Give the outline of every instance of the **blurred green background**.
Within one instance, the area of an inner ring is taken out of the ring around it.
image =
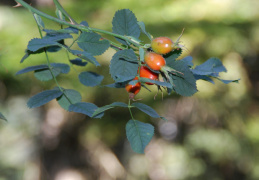
[[[221,74],[222,79],[242,79],[238,84],[234,83],[227,85],[215,80],[215,85],[201,81],[197,82],[199,92],[192,97],[181,97],[175,94],[169,96],[164,94],[164,100],[160,93],[154,101],[155,90],[151,93],[143,89],[138,96],[142,101],[155,109],[169,120],[168,122],[157,119],[152,119],[138,111],[134,112],[136,119],[156,125],[155,135],[143,154],[137,154],[132,151],[125,135],[125,125],[130,118],[128,111],[120,108],[108,111],[102,119],[91,119],[79,114],[69,113],[59,107],[54,100],[43,107],[29,110],[25,105],[29,97],[39,92],[56,86],[53,81],[41,82],[35,79],[32,72],[15,77],[17,71],[27,66],[45,63],[44,55],[32,55],[21,64],[19,63],[24,54],[28,41],[39,36],[35,22],[30,12],[23,8],[11,8],[16,2],[8,0],[1,0],[0,5],[0,110],[9,122],[0,121],[0,180],[90,180],[94,179],[107,180],[119,179],[134,180],[209,180],[259,180],[259,174],[259,23],[259,0],[184,0],[165,0],[161,1],[153,0],[112,0],[108,1],[60,0],[61,3],[76,21],[86,20],[91,27],[111,31],[111,23],[114,13],[119,9],[128,8],[134,12],[139,21],[144,21],[147,29],[154,37],[161,36],[168,36],[175,41],[185,27],[182,42],[189,49],[182,56],[192,55],[196,66],[211,57],[219,57],[229,72]],[[124,89],[93,88],[81,86],[73,69],[70,74],[57,77],[62,87],[73,88],[81,92],[84,101],[91,102],[101,106],[117,101],[127,102],[128,95]],[[103,84],[111,83],[108,66],[114,51],[110,50],[97,58],[103,66],[96,68],[92,66],[77,69],[81,71],[88,69],[98,72],[106,77]],[[33,0],[32,5],[45,12],[54,15],[55,8],[51,0]],[[64,52],[50,54],[51,62],[67,62],[67,58]],[[48,20],[43,19],[48,28],[59,29],[58,25]]]

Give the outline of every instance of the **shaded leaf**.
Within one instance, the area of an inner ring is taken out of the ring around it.
[[[203,75],[211,75],[216,73],[216,75],[217,73],[216,78],[219,72],[225,72],[227,71],[225,67],[223,65],[221,61],[217,58],[211,58],[209,59],[202,64],[197,66],[194,69],[190,70],[194,73],[192,74]]]
[[[51,72],[49,69],[50,68],[40,70],[36,70],[34,73],[34,75],[38,80],[43,81],[47,81],[53,79],[53,77],[51,73],[52,70],[52,72],[55,77],[59,75],[61,73],[67,74],[70,70],[70,69],[69,65],[61,63],[52,63],[50,64],[51,68]]]
[[[75,90],[71,89],[65,89],[64,88],[63,93],[59,98],[58,96],[57,100],[59,104],[63,109],[68,110],[70,105],[73,104],[80,102],[81,102],[82,98],[79,92]]]
[[[110,66],[110,73],[113,79],[117,82],[121,82],[133,79],[137,74],[138,66],[138,61],[136,56],[133,50],[131,49],[124,49],[126,50],[121,50],[114,54],[114,55],[112,58]]]
[[[46,65],[38,65],[34,66],[30,66],[23,69],[17,72],[16,75],[22,74],[25,73],[32,71],[39,70],[48,69],[48,66]]]
[[[0,112],[0,119],[7,121],[7,120],[4,115]]]
[[[68,49],[70,53],[71,53],[76,56],[78,56],[78,57],[88,61],[89,62],[97,66],[100,66],[99,62],[94,58],[96,57],[93,57],[91,53],[83,52],[85,51],[74,50]]]
[[[155,80],[152,80],[148,78],[140,78],[139,81],[143,83],[149,82],[150,83],[156,84],[157,85],[166,87],[171,88],[172,88],[172,85],[171,84],[167,82],[163,82]]]
[[[140,35],[140,29],[136,18],[133,12],[132,12],[128,9],[123,9],[116,12],[113,18],[112,25],[114,26],[112,27],[113,33],[114,33],[126,36],[131,36],[138,39]],[[121,39],[117,38],[116,39],[121,43],[127,45],[127,42]]]
[[[84,114],[90,117],[96,118],[100,118],[105,114],[103,113],[99,114],[93,117],[92,114],[93,116],[93,114],[98,108],[95,104],[83,102],[78,102],[80,103],[73,104],[69,106],[69,111],[80,113]]]
[[[91,32],[84,32],[79,36],[78,41],[78,43],[77,43],[80,48],[87,52],[89,52],[94,56],[103,54],[103,53],[109,48],[110,44],[108,40],[101,40],[100,41],[101,37],[99,34]]]
[[[178,49],[178,51],[176,48],[176,50],[169,52],[171,53],[166,54],[165,58],[166,62],[166,65],[172,67],[172,62],[173,64],[175,60],[176,61],[177,58],[181,55],[182,51],[182,49]]]
[[[61,96],[62,94],[63,93],[59,90],[46,90],[31,97],[27,103],[28,107],[31,108],[39,107],[51,101],[52,100],[57,98]]]
[[[104,77],[103,76],[93,72],[88,72],[86,71],[79,74],[79,79],[82,84],[86,86],[90,86],[93,87],[101,84],[102,81]]]
[[[195,93],[197,92],[196,81],[196,80],[194,77],[194,76],[190,70],[188,65],[187,65],[186,61],[178,60],[174,61],[170,61],[170,67],[174,69],[183,73],[184,75],[170,74],[170,78],[172,79],[173,83],[172,90],[171,88],[167,88],[169,95],[173,89],[176,93],[177,93],[183,96],[191,96]]]
[[[48,39],[43,39],[35,38],[31,40],[30,40],[28,44],[27,49],[33,52],[34,52],[42,48],[51,46],[56,45],[58,45],[58,43],[54,41],[52,41]]]
[[[97,116],[95,115],[102,113],[107,110],[110,109],[114,108],[115,107],[128,107],[128,105],[124,103],[120,102],[114,102],[114,103],[107,105],[104,106],[97,109],[93,114],[93,116]]]
[[[154,128],[151,124],[145,123],[135,120],[129,120],[127,124],[126,125],[126,131],[127,139],[129,140],[131,147],[135,153],[144,153],[144,150],[145,148],[151,140],[154,134]]]
[[[78,58],[74,59],[69,61],[74,65],[81,66],[86,66],[87,64],[87,62],[83,62],[82,59]]]
[[[138,108],[140,110],[150,116],[154,118],[160,118],[160,117],[154,109],[147,105],[142,103],[132,103],[131,106]]]

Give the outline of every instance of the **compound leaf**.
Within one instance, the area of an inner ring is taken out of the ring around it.
[[[55,77],[62,73],[67,74],[70,70],[70,69],[69,65],[61,63],[52,63],[50,64],[51,68],[51,72],[49,69],[50,68],[40,70],[36,70],[34,73],[34,75],[38,80],[43,81],[47,81],[53,79],[53,77],[51,73],[52,70],[52,72]]]
[[[132,79],[137,75],[138,65],[137,57],[132,49],[124,49],[126,50],[121,50],[114,54],[114,55],[112,58],[110,66],[110,73],[115,82],[123,82]]]
[[[77,43],[79,47],[85,51],[89,52],[90,53],[94,56],[103,54],[108,48],[109,48],[110,44],[108,40],[101,40],[100,41],[101,37],[99,34],[91,32],[83,32],[79,37]]]
[[[59,90],[46,90],[31,97],[27,103],[28,107],[31,108],[39,107],[51,101],[52,100],[57,98],[61,96],[62,94],[63,93]]]
[[[151,124],[145,123],[135,120],[129,120],[127,124],[126,125],[126,135],[134,152],[139,153],[144,153],[144,150],[145,148],[151,140],[154,134],[154,128]]]
[[[140,35],[140,30],[137,19],[134,14],[133,12],[128,9],[124,9],[117,11],[114,15],[112,23],[113,27],[112,26],[113,33],[119,34],[125,36],[130,36],[138,39]],[[115,39],[121,43],[127,45],[127,41],[126,43],[124,40],[117,38]]]
[[[105,114],[103,113],[98,114],[95,116],[93,116],[93,114],[98,108],[95,104],[91,103],[82,102],[78,102],[80,103],[72,104],[69,106],[69,111],[80,113],[84,114],[90,117],[99,118],[100,118]]]
[[[128,107],[128,105],[124,103],[120,102],[114,102],[114,103],[107,105],[104,106],[97,109],[93,114],[93,116],[97,116],[95,115],[102,113],[107,110],[110,109],[114,108],[115,107]]]
[[[84,71],[86,72],[81,72],[79,75],[79,79],[82,84],[86,86],[89,86],[93,87],[101,84],[101,83],[103,79],[105,77],[94,72],[90,72]]]
[[[63,93],[59,98],[58,96],[57,100],[59,104],[63,109],[68,110],[70,105],[73,104],[80,102],[81,102],[82,98],[79,92],[75,90],[71,89],[65,89],[64,88]]]

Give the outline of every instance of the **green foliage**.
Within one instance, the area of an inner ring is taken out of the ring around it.
[[[54,90],[47,90],[37,94],[33,96],[28,100],[27,105],[30,109],[31,108],[39,107],[49,102],[54,99],[58,98],[59,97],[63,94],[62,91],[53,89]]]
[[[132,106],[137,108],[151,117],[156,118],[160,118],[160,117],[154,109],[149,106],[142,103],[133,103],[131,104]]]
[[[97,118],[101,118],[104,114],[105,113],[100,113],[93,116],[93,114],[98,108],[95,104],[91,103],[81,102],[73,104],[70,105],[68,110],[72,112],[75,112],[84,114],[90,117]]]
[[[82,84],[86,86],[90,86],[93,87],[101,84],[102,81],[104,77],[103,76],[93,72],[88,72],[86,71],[79,74],[79,79]]]
[[[132,119],[126,125],[126,134],[133,150],[138,153],[144,153],[145,148],[152,138],[154,134],[154,127],[150,124],[141,122],[134,119],[131,109],[136,108],[153,118],[160,118],[166,120],[165,118],[160,116],[154,109],[147,105],[139,102],[131,103],[137,93],[129,93],[129,100],[128,104],[121,102],[115,102],[99,108],[94,103],[81,102],[82,98],[79,92],[73,89],[61,88],[56,77],[61,74],[68,74],[70,71],[70,65],[63,63],[50,63],[50,59],[47,53],[53,53],[62,50],[66,51],[67,55],[67,60],[71,66],[86,66],[89,62],[96,66],[101,66],[95,57],[105,53],[109,47],[113,48],[116,52],[110,61],[109,72],[114,82],[104,87],[118,88],[133,87],[141,88],[135,84],[139,83],[148,90],[144,83],[153,83],[160,90],[166,89],[169,95],[174,91],[180,95],[185,96],[190,96],[197,92],[196,80],[202,79],[213,83],[212,78],[220,79],[223,83],[237,82],[239,80],[222,80],[218,77],[220,72],[226,72],[226,68],[222,64],[218,58],[212,58],[201,64],[193,68],[192,56],[188,56],[179,60],[182,50],[179,39],[175,41],[178,48],[163,56],[167,63],[162,67],[160,71],[149,69],[155,73],[159,74],[160,78],[155,80],[147,78],[140,77],[138,70],[142,65],[146,66],[144,61],[146,52],[153,50],[150,47],[150,42],[144,42],[139,39],[141,31],[145,35],[152,41],[153,37],[146,29],[144,22],[138,22],[133,12],[128,9],[123,9],[116,12],[112,21],[112,32],[89,27],[88,23],[84,21],[79,24],[65,11],[58,1],[54,1],[57,9],[56,12],[57,18],[41,13],[23,1],[16,0],[31,11],[37,23],[41,38],[34,38],[29,41],[25,54],[21,60],[21,63],[32,54],[45,53],[47,63],[43,65],[31,66],[18,71],[17,75],[33,71],[36,78],[42,81],[54,80],[58,87],[51,90],[47,90],[37,94],[30,98],[27,104],[29,108],[39,107],[47,103],[52,100],[56,99],[61,107],[69,111],[83,114],[95,118],[101,118],[105,111],[117,107],[128,108]],[[105,77],[94,72],[85,70],[79,74],[78,79],[83,85],[92,87],[100,85]],[[46,29],[44,24],[40,16],[47,18],[60,24],[62,28],[58,30]],[[104,38],[99,34],[105,34],[114,37],[119,42],[114,42]],[[78,58],[70,59],[69,53]],[[71,39],[72,43],[68,44],[66,39]],[[75,45],[82,50],[74,49]],[[75,71],[78,67],[73,67]],[[0,118],[4,118],[0,113]]]
[[[134,14],[133,12],[128,9],[123,9],[116,12],[113,18],[112,25],[114,26],[112,27],[113,33],[114,33],[125,36],[130,36],[135,38],[138,39],[140,35],[140,30],[137,19]],[[119,38],[116,38],[119,42],[126,45],[130,43],[125,41]]]
[[[97,116],[96,115],[104,112],[109,109],[111,109],[115,107],[128,107],[128,105],[124,103],[120,102],[115,102],[109,105],[106,105],[97,109],[93,114],[93,116]]]
[[[115,82],[121,82],[126,81],[132,79],[137,75],[138,63],[137,57],[132,49],[127,49],[125,50],[121,50],[115,53],[113,57],[112,58],[110,66],[110,73]]]
[[[79,37],[77,42],[80,48],[84,50],[85,51],[89,52],[94,56],[103,54],[109,47],[110,45],[108,40],[101,40],[100,41],[101,37],[99,34],[91,32],[83,32]]]
[[[154,128],[151,124],[145,123],[135,120],[129,120],[127,124],[126,125],[126,134],[131,146],[132,150],[138,153],[144,153],[144,150],[147,145],[151,140],[154,134]]]
[[[64,88],[63,93],[59,98],[58,96],[57,100],[59,104],[63,109],[68,110],[70,105],[73,104],[75,104],[81,102],[82,98],[79,92],[75,90],[71,89],[65,89]]]

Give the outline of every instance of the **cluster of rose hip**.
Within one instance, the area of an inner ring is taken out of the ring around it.
[[[166,62],[163,56],[164,55],[174,50],[182,47],[183,46],[179,45],[179,41],[180,37],[178,39],[175,43],[169,38],[167,37],[156,37],[158,38],[154,38],[151,42],[151,45],[152,51],[149,51],[145,52],[144,60],[145,64],[144,62],[140,68],[139,67],[138,73],[139,77],[146,78],[153,80],[158,80],[159,75],[160,74],[155,72],[159,71],[164,73],[167,78],[168,76],[168,72],[172,72],[173,71],[182,74],[182,73],[175,70],[167,66],[166,67]],[[130,98],[133,99],[136,94],[138,94],[141,88],[141,82],[137,82],[135,85],[127,84],[125,88],[130,94]],[[148,82],[144,83],[148,85],[153,85],[153,83]],[[138,76],[137,76],[132,80],[138,80]]]

